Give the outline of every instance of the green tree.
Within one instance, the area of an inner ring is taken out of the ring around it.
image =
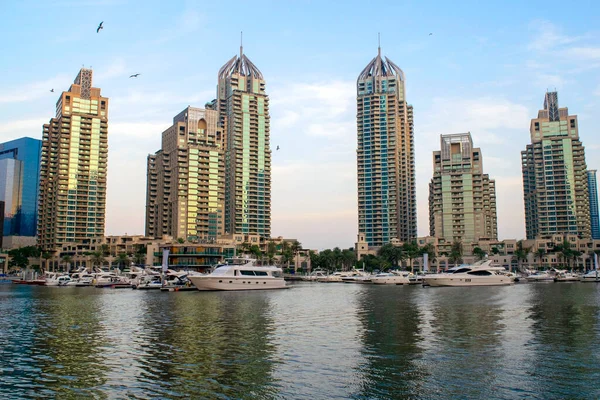
[[[328,249],[326,249],[320,253],[320,261],[321,267],[328,271],[329,272],[334,272],[336,269],[334,263],[334,258],[332,250]]]
[[[9,267],[18,267],[25,270],[29,265],[29,258],[36,258],[40,257],[40,251],[37,247],[33,246],[26,246],[20,248],[9,250],[8,254],[10,258],[9,263]]]
[[[181,244],[185,243],[185,239],[180,237],[180,238],[177,239],[177,243]]]
[[[494,255],[498,255],[500,252],[500,251],[495,245],[491,250]]]
[[[342,264],[344,270],[348,270],[350,269],[355,265],[356,261],[356,254],[353,249],[344,249],[341,254]]]
[[[136,247],[133,257],[135,265],[144,265],[146,264],[146,260],[147,246],[142,244],[138,244],[134,247]]]
[[[391,263],[381,257],[370,254],[364,256],[361,260],[365,266],[365,270],[371,272],[375,270],[383,271],[391,267]]]
[[[538,262],[538,269],[541,269],[542,265],[542,260],[544,256],[546,253],[545,249],[539,248],[535,251],[535,258],[537,258]]]
[[[391,267],[396,269],[399,267],[399,263],[404,259],[404,252],[402,247],[396,246],[391,243],[388,243],[379,248],[378,252],[378,256],[384,260],[390,263]]]
[[[341,264],[342,260],[342,252],[340,248],[339,247],[335,247],[332,251],[334,267],[335,267],[335,271],[336,270],[340,269],[338,268]]]
[[[410,241],[412,242],[405,242],[402,247],[402,249],[406,257],[409,261],[409,264],[411,272],[414,272],[413,264],[413,260],[421,255],[419,246],[418,245],[415,241]]]
[[[522,239],[517,242],[517,246],[515,251],[513,255],[514,258],[516,258],[518,266],[518,270],[521,271],[522,269],[522,261],[526,261],[530,252],[530,248],[524,247]]]
[[[262,252],[259,246],[257,245],[251,245],[249,249],[249,253],[254,256],[257,260],[260,260],[262,257]]]
[[[276,244],[272,241],[270,240],[267,245],[267,256],[268,262],[271,266],[273,264],[275,257],[276,252],[277,254],[277,248]]]
[[[122,270],[126,268],[124,267],[128,267],[131,261],[126,253],[122,252],[117,254],[117,265],[118,265],[120,270]]]
[[[475,247],[473,250],[473,254],[476,258],[478,260],[482,260],[485,258],[486,254],[484,250],[483,250],[479,247]]]
[[[48,260],[52,258],[54,256],[49,252],[43,252],[41,256],[45,261],[45,263],[44,261],[45,266],[43,271],[47,271],[49,270],[48,265]]]
[[[310,263],[311,265],[311,270],[315,270],[321,268],[325,269],[324,268],[321,264],[320,255],[315,252],[311,250],[309,252]]]
[[[463,262],[463,249],[462,242],[459,240],[455,240],[452,244],[450,253],[448,257],[449,262],[455,265]]]
[[[101,251],[95,251],[88,254],[92,265],[92,269],[93,271],[93,267],[101,267],[106,261]]]

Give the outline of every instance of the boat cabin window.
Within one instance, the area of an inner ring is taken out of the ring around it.
[[[268,273],[265,271],[254,271],[255,275],[260,276],[268,276]]]
[[[493,275],[490,271],[484,270],[473,271],[467,273],[470,275],[481,276],[488,276]]]
[[[282,272],[280,271],[273,271],[272,274],[273,277],[278,278],[282,277]]]
[[[244,270],[240,270],[240,274],[246,276],[253,276],[255,275],[254,271]]]
[[[456,274],[459,273],[463,273],[471,271],[471,269],[469,268],[460,268],[456,270],[452,273]]]

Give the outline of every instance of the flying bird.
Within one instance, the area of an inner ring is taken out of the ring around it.
[[[103,29],[103,21],[98,25],[97,29],[97,33],[99,33],[99,30]]]
[[[429,33],[429,36],[432,36],[432,33]]]
[[[50,88],[50,92],[54,92],[54,91],[53,87],[51,90]]]
[[[277,150],[279,150],[280,149],[279,144],[276,149]]]
[[[136,78],[140,75],[142,74],[139,73],[135,73],[137,74],[133,74],[128,77],[130,78]]]

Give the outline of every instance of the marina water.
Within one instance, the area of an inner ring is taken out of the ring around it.
[[[593,283],[558,284],[554,283],[521,284],[505,287],[438,288],[342,284],[298,283],[290,290],[243,292],[197,292],[171,293],[85,288],[62,288],[0,285],[0,398],[54,397],[59,398],[243,398],[276,399],[352,398],[356,399],[411,398],[436,399],[459,398],[513,399],[518,398],[600,398],[600,286]]]

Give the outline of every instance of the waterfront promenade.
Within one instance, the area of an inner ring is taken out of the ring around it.
[[[600,342],[600,286],[592,283],[554,284],[521,284],[505,287],[454,288],[296,283],[291,290],[250,292],[195,292],[175,293],[0,285],[0,372],[0,398],[56,397],[61,398],[292,398],[296,399],[387,398],[412,398],[435,399],[462,398],[506,399],[521,398],[598,398]]]

